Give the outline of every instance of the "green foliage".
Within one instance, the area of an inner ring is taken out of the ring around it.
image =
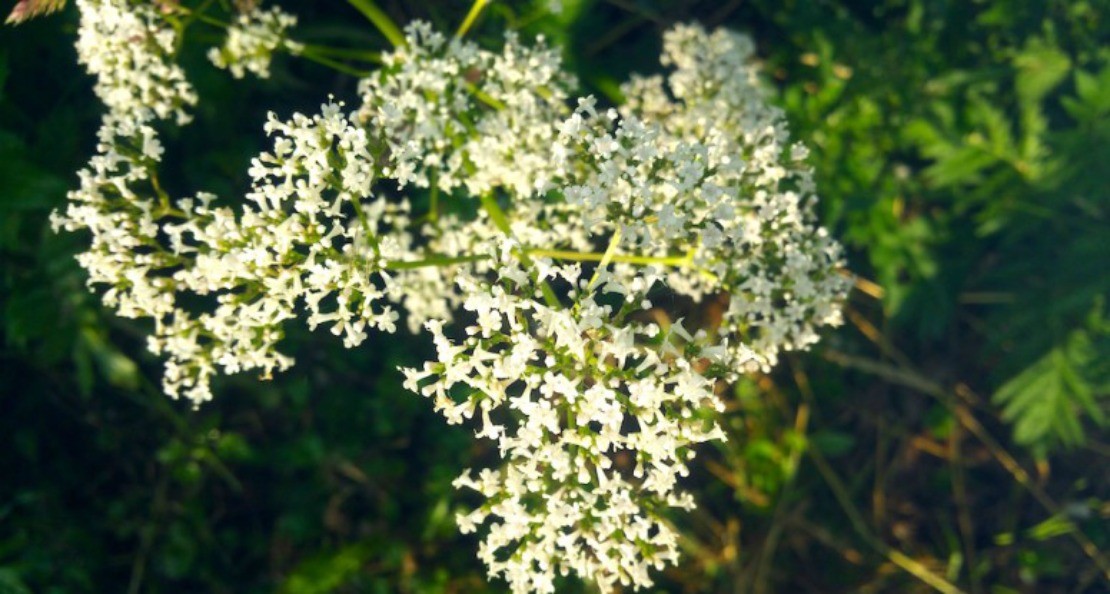
[[[866,36],[859,20],[832,19],[844,27],[836,56],[826,28],[819,29],[805,42],[818,49],[809,54],[820,83],[789,84],[784,95],[788,108],[814,130],[826,196],[833,195],[832,215],[845,218],[845,236],[867,254],[876,281],[883,289],[884,312],[900,326],[926,340],[938,340],[957,327],[960,310],[987,319],[982,363],[991,362],[998,400],[1012,402],[1018,391],[1026,396],[1005,410],[1020,443],[1042,449],[1059,443],[1080,444],[1084,419],[1100,422],[1105,390],[1040,390],[1059,383],[1046,376],[1082,367],[1079,350],[1063,346],[1082,328],[1084,315],[1110,288],[1110,275],[1090,267],[1110,258],[1110,242],[1106,242],[1108,201],[1102,170],[1107,147],[1106,55],[1097,35],[1106,6],[1093,3],[1046,3],[1043,10],[1000,1],[975,11],[957,5],[891,2],[878,12],[895,15],[903,8],[906,28]],[[960,20],[959,39],[950,38],[953,20]],[[1091,357],[1110,357],[1099,342]]]
[[[1101,428],[1106,426],[1107,420],[1100,401],[1110,394],[1110,325],[1101,316],[1101,312],[1096,310],[1086,328],[1073,330],[1061,344],[999,388],[994,397],[1003,407],[1003,418],[1014,425],[1014,439],[1022,445],[1046,447],[1056,440],[1066,445],[1078,445],[1086,440],[1079,414],[1084,413]]]

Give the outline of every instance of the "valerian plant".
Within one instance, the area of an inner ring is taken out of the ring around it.
[[[591,96],[578,97],[556,49],[508,33],[501,49],[486,49],[463,39],[477,9],[452,38],[416,21],[399,33],[371,3],[360,2],[395,45],[347,102],[329,96],[317,114],[270,115],[263,127],[273,144],[249,164],[250,189],[242,199],[225,200],[203,191],[187,197],[171,197],[159,182],[164,127],[189,123],[198,97],[175,56],[188,20],[226,28],[225,42],[207,53],[212,64],[237,78],[267,75],[275,51],[330,63],[319,50],[295,41],[295,16],[250,2],[233,16],[208,14],[209,3],[79,0],[78,59],[95,78],[95,92],[106,107],[96,150],[52,226],[88,235],[90,247],[78,256],[90,284],[119,315],[152,321],[148,347],[164,359],[163,391],[198,406],[212,398],[213,376],[253,370],[265,378],[294,364],[281,347],[284,326],[296,320],[329,330],[351,349],[403,326],[432,335],[437,358],[402,371],[407,389],[427,397],[450,424],[473,423],[477,437],[496,441],[502,465],[462,474],[455,485],[481,493],[485,502],[456,519],[462,532],[484,531],[479,554],[492,576],[506,579],[514,592],[553,592],[556,576],[574,574],[605,590],[652,585],[651,572],[678,561],[678,536],[665,517],[672,509],[692,509],[695,499],[679,487],[698,444],[725,438],[716,421],[719,385],[773,366],[782,352],[815,344],[820,327],[840,323],[839,305],[848,289],[840,247],[814,220],[816,192],[804,145],[790,141],[782,112],[767,103],[753,60],[754,44],[744,35],[684,24],[666,32],[661,60],[668,76],[635,77],[622,88],[625,104],[605,109]],[[694,300],[724,293],[730,297],[721,324],[701,329],[648,314],[681,296]]]

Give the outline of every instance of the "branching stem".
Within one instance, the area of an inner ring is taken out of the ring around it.
[[[482,206],[496,226],[500,230],[507,236],[512,237],[510,222],[504,212],[497,203],[495,196],[491,193],[484,193],[480,198]],[[559,305],[559,300],[547,282],[540,280],[539,287],[548,306],[555,307]],[[531,258],[527,252],[519,248],[516,251],[521,260],[526,266],[531,264]]]
[[[614,254],[609,257],[608,262],[615,262],[642,265],[685,266],[690,264],[689,255],[660,257]],[[605,253],[556,250],[535,249],[528,252],[531,256],[543,257],[560,260],[580,261],[584,262],[591,261],[601,262],[606,260]]]

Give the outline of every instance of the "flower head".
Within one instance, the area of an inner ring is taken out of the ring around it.
[[[209,60],[219,68],[229,70],[234,78],[242,78],[249,72],[261,78],[268,78],[270,73],[269,69],[272,55],[277,48],[284,47],[295,53],[303,46],[286,38],[286,31],[297,24],[297,18],[275,7],[265,10],[256,5],[238,15],[233,23],[228,27],[226,40],[221,48],[212,48],[208,54]]]
[[[173,117],[180,125],[192,119],[185,109],[197,103],[197,96],[180,67],[170,59],[175,51],[176,31],[164,21],[153,3],[134,3],[127,0],[77,0],[80,17],[77,45],[78,60],[97,78],[94,90],[115,118],[143,121]]]

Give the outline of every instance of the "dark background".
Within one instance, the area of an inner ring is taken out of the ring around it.
[[[824,223],[849,249],[849,269],[860,277],[840,329],[830,330],[812,352],[788,356],[772,374],[748,379],[726,393],[728,443],[702,450],[688,485],[701,507],[673,519],[685,532],[682,563],[658,575],[659,593],[925,592],[946,582],[973,594],[1110,592],[1110,450],[1105,429],[1110,389],[1110,197],[1110,4],[1104,0],[747,0],[733,1],[565,0],[561,16],[546,15],[527,2],[499,2],[487,9],[470,35],[493,47],[506,26],[544,34],[562,47],[584,90],[617,102],[616,87],[631,72],[656,72],[661,33],[673,23],[694,20],[747,32],[755,38],[773,101],[785,108],[795,136],[812,147]],[[463,468],[490,460],[489,446],[444,423],[424,400],[403,390],[395,366],[419,362],[430,350],[424,337],[378,336],[348,352],[332,336],[289,325],[289,348],[298,365],[270,383],[239,375],[217,381],[216,400],[197,411],[159,394],[160,363],[144,351],[145,324],[114,317],[88,290],[73,258],[87,237],[50,232],[46,215],[60,206],[93,148],[100,107],[73,52],[76,8],[0,31],[0,592],[324,593],[329,592],[504,592],[502,582],[487,583],[476,555],[477,539],[458,535],[452,516],[473,502],[449,485]],[[182,59],[201,96],[194,124],[165,136],[167,182],[171,195],[207,190],[228,198],[243,194],[249,158],[262,149],[265,112],[314,111],[329,93],[354,103],[356,79],[313,63],[279,56],[271,80],[237,82],[206,64],[203,48],[220,40],[218,29],[190,27]],[[280,2],[301,19],[296,38],[339,47],[385,49],[385,40],[344,1]],[[382,2],[398,24],[423,17],[452,32],[469,4]],[[559,592],[587,591],[570,580]]]

